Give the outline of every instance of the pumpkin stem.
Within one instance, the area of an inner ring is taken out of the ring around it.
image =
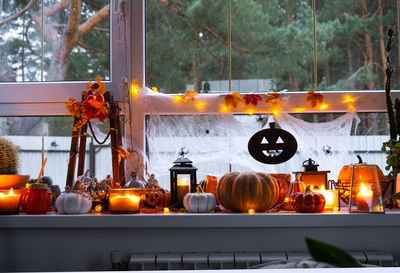
[[[196,188],[197,189],[196,193],[199,194],[204,193],[204,192],[203,188],[199,185],[197,185]]]
[[[307,185],[306,190],[305,188],[305,193],[312,193],[313,191],[311,189],[311,185]]]
[[[363,164],[363,161],[360,155],[357,155],[358,160],[359,160],[358,164]]]

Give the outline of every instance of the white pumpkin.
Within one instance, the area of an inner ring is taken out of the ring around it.
[[[194,213],[203,213],[210,212],[214,210],[215,210],[217,202],[215,195],[211,193],[187,193],[184,197],[183,204],[187,211]]]
[[[86,213],[91,209],[92,203],[92,198],[89,196],[83,193],[74,191],[66,191],[61,194],[57,199],[55,205],[56,208],[58,213],[65,214],[82,214]]]

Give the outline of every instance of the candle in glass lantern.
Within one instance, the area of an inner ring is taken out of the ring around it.
[[[336,190],[325,190],[325,186],[321,186],[321,189],[316,191],[317,192],[322,194],[323,195],[324,195],[326,203],[325,204],[325,209],[331,210],[335,210],[338,209],[338,201],[339,203],[338,196],[338,191]]]
[[[113,212],[118,212],[127,213],[138,212],[139,210],[140,198],[141,197],[134,194],[129,190],[131,189],[115,189],[110,192],[109,205],[110,203],[110,211]]]
[[[373,191],[368,187],[363,184],[363,182],[362,181],[360,188],[360,189],[356,196],[357,206],[360,211],[371,211],[372,207]]]
[[[20,203],[21,195],[20,193],[15,191],[11,188],[10,190],[1,190],[0,193],[0,214],[14,214],[19,212]]]
[[[186,176],[182,176],[177,178],[177,195],[178,203],[183,203],[184,196],[188,193],[190,192],[190,182],[187,178]]]

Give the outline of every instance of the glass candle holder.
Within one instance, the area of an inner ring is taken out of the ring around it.
[[[0,190],[0,214],[18,214],[19,212],[21,197],[21,191],[15,189],[14,191],[12,188],[8,190]]]
[[[325,205],[325,209],[328,210],[338,210],[339,206],[339,201],[338,190],[325,190],[325,187],[323,186],[322,185],[320,190],[316,190],[316,192],[320,193],[323,195],[324,195],[326,201]]]
[[[139,212],[139,206],[141,198],[141,194],[140,190],[134,189],[112,189],[110,192],[109,202],[110,212],[113,213],[135,213]]]

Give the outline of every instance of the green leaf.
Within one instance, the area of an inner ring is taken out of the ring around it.
[[[389,171],[390,170],[390,166],[386,166],[385,169],[385,170]]]
[[[335,246],[310,238],[306,238],[306,242],[309,252],[314,259],[318,261],[328,263],[334,266],[339,267],[364,267],[345,251]]]
[[[400,192],[397,193],[392,195],[391,197],[393,200],[397,200],[400,199]]]

